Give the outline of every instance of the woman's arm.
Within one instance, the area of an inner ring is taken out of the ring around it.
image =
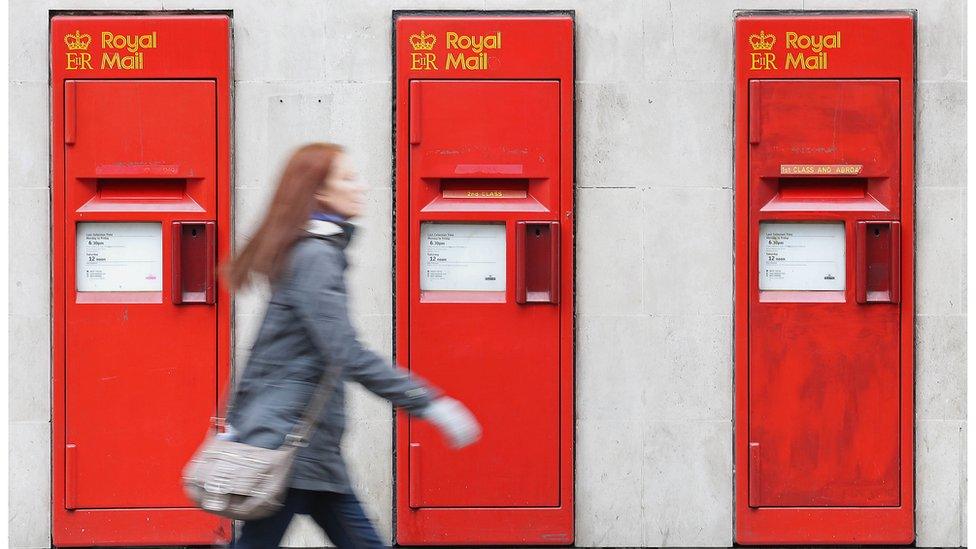
[[[411,412],[422,412],[440,393],[421,380],[364,347],[358,340],[348,315],[347,300],[342,279],[341,253],[326,242],[303,242],[296,246],[293,262],[292,301],[313,342],[330,362],[343,369],[347,377],[361,384],[372,392]]]

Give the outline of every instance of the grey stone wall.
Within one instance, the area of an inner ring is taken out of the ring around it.
[[[48,547],[50,540],[50,238],[43,229],[24,239],[22,227],[50,227],[48,40],[48,9],[232,9],[234,13],[235,143],[235,224],[238,243],[254,229],[286,151],[307,140],[333,140],[347,145],[363,177],[372,184],[368,213],[352,253],[351,289],[355,319],[368,343],[385,353],[392,353],[390,28],[392,9],[575,9],[577,17],[577,420],[576,519],[578,545],[729,546],[733,540],[732,386],[733,238],[732,14],[734,9],[911,8],[918,9],[916,474],[918,546],[965,544],[965,192],[965,4],[960,0],[897,1],[755,0],[585,2],[574,0],[338,1],[294,0],[275,2],[160,0],[13,0],[10,5],[10,247],[15,253],[10,265],[10,533],[13,547]],[[361,390],[352,391],[347,454],[361,496],[386,539],[390,539],[392,495],[392,418],[389,406]],[[254,335],[263,305],[261,291],[236,300],[236,357],[240,364]],[[295,521],[285,541],[292,546],[322,545],[325,540],[307,522]]]

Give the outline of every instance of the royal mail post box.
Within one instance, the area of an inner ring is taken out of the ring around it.
[[[209,429],[229,374],[230,302],[214,277],[217,257],[228,254],[230,241],[229,132],[229,20],[226,16],[96,17],[58,16],[51,23],[53,202],[53,347],[52,498],[53,539],[56,546],[210,544],[227,542],[231,535],[230,522],[196,510],[182,492],[180,471]]]
[[[913,123],[914,19],[906,13],[812,15],[742,15],[736,19],[736,440],[736,540],[746,544],[833,544],[910,543],[913,539]]]
[[[449,449],[432,426],[402,414],[397,419],[396,492],[396,537],[399,544],[569,544],[573,539],[573,22],[570,15],[444,16],[398,13],[396,19],[396,359],[468,405],[483,425],[483,439],[460,452]]]

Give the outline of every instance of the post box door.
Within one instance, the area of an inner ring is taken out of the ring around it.
[[[67,81],[65,85],[66,273],[65,281],[66,349],[65,502],[68,509],[192,507],[181,490],[180,471],[204,436],[217,405],[217,320],[213,299],[216,134],[216,93],[214,81]]]
[[[750,85],[750,272],[757,274],[750,280],[749,371],[749,505],[753,507],[896,506],[900,499],[900,310],[897,284],[900,169],[898,81],[891,80],[759,80]],[[880,297],[874,302],[859,298],[858,289],[867,286]]]
[[[559,83],[554,81],[412,81],[410,89],[410,210],[410,308],[409,367],[470,407],[483,426],[483,440],[458,452],[448,448],[434,428],[424,421],[409,421],[409,506],[415,508],[442,507],[551,507],[559,505],[559,422],[560,306],[558,302],[559,182]],[[487,269],[478,280],[462,282],[449,291],[433,287],[443,273],[431,272],[440,260],[478,262]]]

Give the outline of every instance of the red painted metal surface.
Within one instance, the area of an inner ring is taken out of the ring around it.
[[[173,260],[172,265],[172,277],[173,283],[172,300],[174,304],[189,303],[201,303],[214,304],[216,289],[215,225],[213,222],[197,222],[177,221],[172,223]]]
[[[736,19],[736,354],[736,542],[744,544],[793,544],[908,543],[914,539],[913,460],[913,154],[914,22],[909,13],[866,15],[743,15]],[[760,225],[773,222],[844,224],[844,289],[760,289]]]
[[[559,223],[555,221],[543,222],[519,221],[516,225],[516,303],[558,303],[560,275],[559,248]]]
[[[230,300],[213,281],[215,259],[230,252],[230,20],[225,16],[99,17],[55,17],[51,23],[53,140],[52,145],[53,340],[52,513],[55,546],[202,544],[224,543],[231,538],[230,522],[199,511],[182,494],[179,472],[219,412],[229,376],[230,344]],[[162,271],[159,291],[79,291],[76,269],[88,257],[77,257],[79,223],[130,223],[158,223]],[[180,276],[172,269],[183,262]]]
[[[856,261],[857,275],[856,296],[858,303],[898,303],[900,299],[900,272],[897,267],[901,263],[900,250],[900,223],[896,221],[881,221],[877,222],[859,221],[856,226]]]
[[[400,413],[397,420],[396,540],[402,544],[567,544],[573,541],[573,24],[569,16],[430,16],[401,14],[396,21],[396,354],[398,361],[468,404],[484,426],[483,440],[461,451],[449,450],[431,426]],[[420,280],[421,224],[437,222],[505,224],[505,290],[422,291]],[[517,246],[517,224],[528,221],[538,223],[538,241]],[[521,304],[516,297],[519,280],[534,299]]]

